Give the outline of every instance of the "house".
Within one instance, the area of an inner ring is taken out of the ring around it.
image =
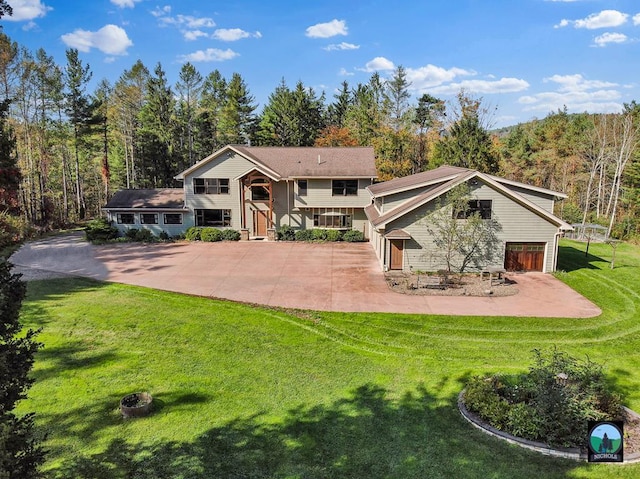
[[[246,237],[265,238],[269,231],[287,225],[297,229],[325,228],[361,230],[366,236],[369,229],[364,209],[372,201],[367,189],[377,176],[373,149],[368,147],[339,148],[325,147],[314,148],[300,147],[255,147],[228,145],[174,177],[183,183],[183,188],[146,190],[122,190],[117,192],[104,208],[109,218],[122,231],[131,228],[147,228],[156,234],[164,231],[171,235],[179,234],[191,226],[209,226],[235,229],[245,233]]]
[[[482,219],[491,220],[499,226],[495,235],[497,240],[493,258],[478,267],[484,269],[492,267],[510,270],[551,272],[556,269],[558,245],[558,238],[573,228],[554,214],[554,202],[567,196],[561,193],[512,181],[465,168],[443,166],[437,169],[372,185],[367,188],[373,201],[365,210],[370,226],[369,237],[383,270],[410,270],[435,271],[446,267],[441,248],[436,247],[429,223],[429,216],[437,208],[446,208],[446,194],[457,186],[466,183],[469,188],[469,211],[479,213]]]

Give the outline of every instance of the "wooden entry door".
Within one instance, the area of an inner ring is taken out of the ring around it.
[[[404,240],[390,240],[390,270],[403,270],[403,256]]]
[[[505,269],[512,271],[543,271],[545,247],[545,243],[507,243],[505,255]]]
[[[253,210],[253,228],[254,236],[263,237],[267,237],[267,216],[268,212],[261,210]]]

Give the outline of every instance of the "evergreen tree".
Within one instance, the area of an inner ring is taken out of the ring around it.
[[[445,115],[445,106],[443,101],[428,94],[423,94],[418,100],[418,104],[415,110],[415,114],[413,120],[414,125],[418,128],[418,136],[416,144],[416,150],[412,160],[411,173],[413,174],[426,170],[428,159],[428,134],[435,128],[441,125],[442,119]]]
[[[218,125],[220,143],[223,145],[228,144],[248,144],[255,133],[257,126],[257,121],[253,113],[256,108],[254,101],[254,97],[250,94],[247,86],[242,78],[238,73],[234,73],[227,85],[225,99],[220,113],[219,126]]]
[[[5,261],[0,261],[0,336],[0,478],[5,479],[27,479],[39,477],[38,466],[44,462],[44,453],[35,434],[34,425],[34,417],[32,413],[17,417],[13,411],[19,401],[26,398],[26,393],[33,381],[28,377],[34,361],[34,355],[40,345],[34,340],[36,332],[29,329],[25,334],[19,320],[19,314],[26,291],[26,284],[20,280],[20,276],[11,273],[11,265]]]
[[[408,119],[410,115],[410,108],[409,101],[410,97],[409,88],[411,84],[406,78],[406,71],[403,66],[398,66],[394,71],[392,78],[385,82],[384,97],[387,111],[389,112],[389,122],[393,129],[397,132],[404,127],[408,126]]]
[[[0,102],[0,213],[5,212],[14,215],[19,213],[18,202],[18,190],[20,183],[21,173],[17,165],[17,158],[15,152],[15,148],[16,140],[13,131],[7,122],[7,118],[10,102],[7,98]]]
[[[327,125],[341,129],[344,125],[347,111],[349,107],[353,102],[352,98],[352,94],[347,81],[343,81],[341,85],[340,91],[336,94],[334,96],[335,101],[328,106],[327,113]]]
[[[179,121],[181,129],[184,133],[180,135],[180,142],[181,148],[186,154],[182,155],[185,157],[177,169],[182,170],[194,164],[196,160],[196,155],[194,146],[195,128],[195,118],[202,88],[203,79],[202,76],[191,63],[187,62],[182,67],[180,71],[179,78],[176,88],[180,96],[179,101]]]
[[[219,137],[219,126],[221,110],[226,100],[227,82],[218,70],[214,70],[204,80],[199,109],[196,121],[198,126],[197,129],[198,143],[202,148],[201,156],[206,156],[212,153],[222,146]]]

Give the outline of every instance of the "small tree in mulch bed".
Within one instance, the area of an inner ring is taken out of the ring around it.
[[[586,447],[588,421],[621,420],[624,416],[621,397],[611,390],[601,366],[589,360],[581,361],[553,348],[548,354],[534,349],[534,364],[525,375],[496,375],[488,377],[475,377],[467,385],[464,396],[464,402],[467,409],[495,428],[516,436],[558,447]]]

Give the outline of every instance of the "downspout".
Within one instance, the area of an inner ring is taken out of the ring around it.
[[[289,228],[291,225],[290,206],[290,199],[291,201],[290,194],[290,180],[287,180],[287,210],[288,224]]]
[[[559,240],[559,239],[562,234],[563,233],[559,230],[555,233],[554,238],[554,256],[553,271],[557,271],[558,256]]]

